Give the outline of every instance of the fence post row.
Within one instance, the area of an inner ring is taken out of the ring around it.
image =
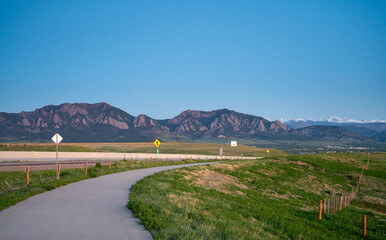
[[[326,214],[326,199],[324,199],[323,202],[323,214]]]
[[[366,215],[363,215],[363,238],[367,237],[366,236]]]
[[[60,164],[58,164],[57,174],[57,178],[59,181],[60,175]]]
[[[29,183],[29,168],[27,165],[26,170],[26,184],[28,187]]]

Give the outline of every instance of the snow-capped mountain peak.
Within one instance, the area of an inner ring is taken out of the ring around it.
[[[335,116],[331,116],[326,118],[312,119],[302,119],[304,118],[296,119],[280,119],[281,122],[286,123],[305,122],[318,122],[337,123],[386,123],[386,120],[381,120],[377,119],[373,120],[362,120],[362,121],[346,117],[340,118],[342,117]]]
[[[351,119],[346,117],[342,118],[335,116],[331,116],[331,117],[319,119],[318,121],[323,121],[333,123],[363,123],[363,121],[355,120],[356,119]]]

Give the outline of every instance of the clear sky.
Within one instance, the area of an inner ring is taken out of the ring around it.
[[[157,119],[172,118],[186,109],[207,110],[226,108],[271,119],[288,118],[318,118],[334,115],[362,120],[386,119],[386,1],[297,1],[293,0],[285,1],[207,1],[82,1],[33,1],[1,0],[0,5],[0,112],[14,112],[29,111],[51,104],[83,102],[89,103],[106,102],[136,116],[142,113]]]

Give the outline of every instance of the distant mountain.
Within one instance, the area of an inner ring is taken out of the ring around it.
[[[314,126],[340,126],[351,132],[359,134],[366,137],[373,137],[379,134],[386,129],[386,120],[359,121],[354,119],[346,118],[341,118],[333,116],[332,117],[315,120],[295,119],[297,120],[283,120],[284,123],[291,128],[296,129],[300,129],[305,127]]]
[[[166,122],[165,126],[169,128],[173,132],[181,134],[190,134],[198,136],[209,134],[216,136],[224,135],[225,136],[253,136],[257,137],[259,134],[268,135],[287,135],[290,129],[279,121],[275,121],[271,122],[263,118],[240,113],[226,109],[222,109],[208,112],[187,110],[176,117]]]
[[[296,130],[303,135],[317,139],[336,142],[375,142],[374,140],[356,133],[351,132],[342,127],[338,126],[311,126],[303,128]]]
[[[285,141],[290,144],[292,140],[299,141],[313,141],[358,142],[371,143],[375,141],[383,141],[384,138],[380,134],[386,127],[386,123],[351,123],[355,125],[330,126],[333,124],[344,124],[330,118],[329,126],[312,126],[317,122],[309,121],[297,121],[296,129],[291,128],[279,121],[270,121],[261,117],[240,113],[226,109],[222,109],[211,111],[205,111],[187,110],[172,119],[158,120],[142,114],[136,117],[106,103],[89,104],[85,103],[65,103],[58,106],[50,105],[31,112],[11,113],[0,113],[0,142],[49,142],[54,133],[59,132],[63,137],[65,142],[134,142],[153,141],[156,137],[163,141],[202,141],[221,142],[223,138],[232,138],[255,142],[270,142],[274,144],[281,144]],[[367,136],[377,136],[370,140]]]
[[[341,118],[336,116],[331,116],[331,117],[316,119],[317,120],[311,119],[281,119],[282,122],[289,126],[295,126],[294,128],[298,128],[300,127],[296,127],[298,123],[299,124],[303,124],[306,123],[312,125],[344,125],[359,124],[363,124],[382,123],[386,124],[386,120],[377,120],[379,119],[369,121],[365,120],[360,121],[360,120],[353,119],[345,117]]]
[[[55,132],[60,132],[67,141],[73,142],[92,141],[90,142],[101,141],[132,141],[136,140],[141,141],[148,140],[152,140],[154,136],[149,136],[149,130],[153,130],[153,132],[161,132],[165,129],[154,120],[144,115],[139,115],[137,118],[125,112],[106,103],[89,104],[83,103],[78,103],[72,104],[66,103],[58,106],[50,105],[36,110],[32,112],[22,112],[17,114],[11,113],[0,113],[0,141],[46,141]]]
[[[375,139],[380,142],[386,142],[386,130],[382,132],[381,133],[374,136],[372,137]]]
[[[195,139],[206,136],[214,137],[235,136],[258,138],[283,137],[291,131],[287,126],[278,121],[271,122],[263,118],[224,109],[209,112],[188,110],[183,112],[175,118],[167,120],[156,120],[142,114],[136,117],[106,103],[89,104],[83,103],[65,103],[58,106],[50,105],[32,112],[10,113],[0,113],[0,141],[4,142],[11,141],[47,141],[54,132],[59,132],[67,142],[128,141],[152,141],[156,137],[168,136],[172,138]]]

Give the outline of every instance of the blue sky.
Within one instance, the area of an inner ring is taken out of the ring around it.
[[[386,119],[386,1],[380,1],[166,1],[11,1],[0,1],[0,112],[14,112],[29,111],[51,104],[83,102],[89,103],[106,102],[133,115],[142,113],[158,119],[170,118],[187,109],[206,110],[226,108],[271,119],[288,118],[317,118],[335,115],[361,119]]]

